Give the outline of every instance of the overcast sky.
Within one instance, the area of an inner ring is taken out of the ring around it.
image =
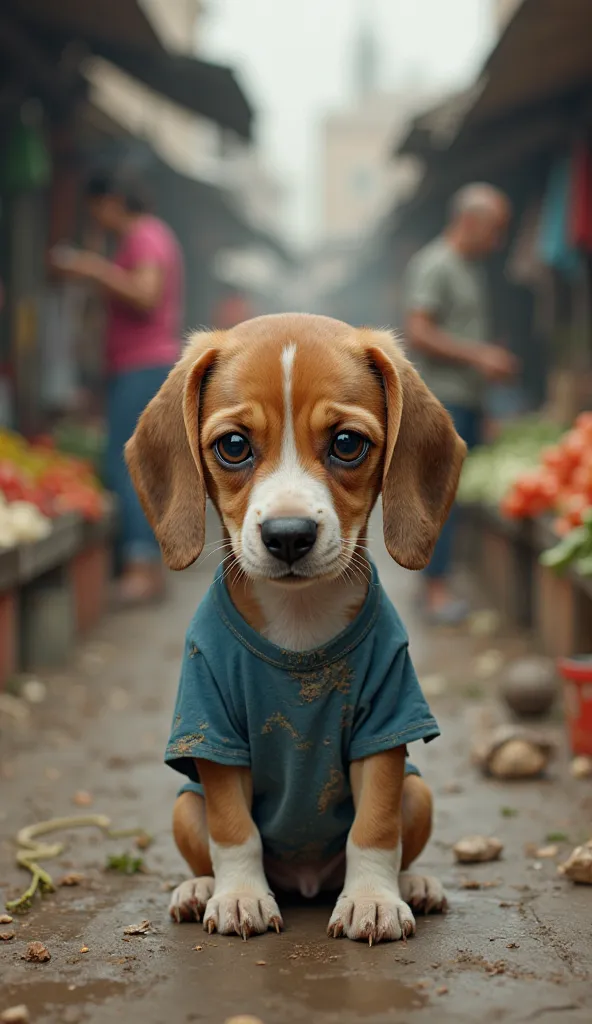
[[[353,94],[352,54],[357,30],[363,17],[371,16],[379,46],[379,78],[382,89],[394,89],[413,79],[445,89],[464,84],[478,67],[492,41],[492,0],[208,0],[209,13],[201,22],[199,43],[202,54],[235,67],[245,88],[257,108],[258,139],[267,163],[287,186],[286,226],[296,239],[307,243],[315,238],[319,183],[318,126],[324,114],[349,103]]]

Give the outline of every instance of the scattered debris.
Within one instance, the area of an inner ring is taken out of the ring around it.
[[[15,937],[16,933],[13,931],[6,932],[0,932],[0,941],[7,942],[12,941]]]
[[[559,851],[558,847],[555,845],[548,845],[538,848],[536,851],[536,855],[537,859],[552,859],[558,855]]]
[[[143,920],[141,923],[128,926],[124,929],[124,934],[129,936],[134,935],[142,935],[147,933],[151,928],[151,922],[147,920]]]
[[[570,767],[570,772],[573,777],[579,779],[589,778],[592,777],[592,757],[584,756],[575,757],[571,762]]]
[[[460,884],[461,888],[467,890],[478,891],[482,889],[487,889],[497,887],[501,884],[500,879],[494,880],[480,881],[472,879],[463,879]]]
[[[544,772],[555,748],[549,739],[540,734],[523,730],[510,725],[502,725],[490,731],[483,732],[474,739],[472,750],[472,759],[480,767],[484,774],[503,779],[515,779],[536,778]]]
[[[557,685],[555,665],[551,659],[536,656],[519,659],[509,666],[502,684],[501,693],[508,707],[519,717],[539,717],[549,711],[557,695]]]
[[[89,792],[85,791],[78,791],[73,795],[72,801],[76,806],[83,807],[91,807],[94,801],[92,796]]]
[[[448,994],[449,990],[447,986],[443,985],[436,989],[436,995],[441,996]]]
[[[20,958],[28,962],[37,963],[43,963],[48,962],[51,958],[51,954],[44,944],[38,941],[35,941],[28,944],[26,951]]]
[[[204,946],[198,945],[192,948],[196,951],[202,951]]]
[[[21,896],[7,903],[6,907],[8,911],[27,912],[38,889],[42,893],[55,891],[52,877],[39,865],[38,860],[59,857],[65,850],[64,842],[50,844],[39,842],[39,837],[51,832],[78,827],[98,827],[108,838],[117,838],[130,835],[137,835],[140,830],[112,831],[110,819],[104,815],[91,814],[80,816],[71,816],[52,819],[27,826],[19,831],[16,837],[17,848],[16,859],[17,865],[29,871],[32,877],[29,886]]]
[[[4,925],[13,923],[13,919],[10,915],[6,914],[2,914],[4,915],[0,915],[0,924]]]
[[[83,946],[79,951],[81,954],[85,954],[89,952],[90,951],[88,946]]]
[[[592,885],[592,839],[584,846],[576,847],[566,862],[559,866],[558,872],[577,884],[588,884]]]
[[[493,861],[498,859],[503,849],[503,843],[495,837],[471,836],[461,840],[454,845],[453,851],[457,860],[461,863],[473,863]]]
[[[506,948],[509,949],[516,949],[520,948],[520,944],[516,942],[511,942],[506,944]]]
[[[6,1010],[0,1014],[0,1021],[4,1024],[29,1024],[30,1020],[30,1015],[27,1007],[23,1004],[6,1009]]]
[[[518,816],[518,810],[511,807],[505,806],[500,808],[500,813],[502,817],[507,818],[512,818]]]
[[[58,886],[63,887],[74,887],[82,885],[86,880],[83,874],[75,872],[71,872],[59,878]]]
[[[225,1024],[263,1024],[260,1018],[249,1015],[240,1015],[238,1016],[234,1016],[226,1019]]]
[[[255,965],[258,966],[266,966],[268,962],[261,960],[260,961],[256,961]]]
[[[143,858],[134,856],[127,852],[121,854],[109,855],[107,859],[106,870],[111,871],[115,871],[127,875],[131,875],[142,872],[144,864]]]
[[[38,679],[32,678],[25,681],[20,688],[20,693],[25,700],[31,704],[39,704],[43,703],[47,695],[47,686]]]
[[[142,850],[146,850],[152,845],[153,841],[153,837],[146,833],[140,833],[135,840],[135,845],[138,849]]]

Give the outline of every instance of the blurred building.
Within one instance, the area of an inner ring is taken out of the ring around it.
[[[347,244],[368,234],[377,221],[393,203],[405,198],[417,183],[417,167],[413,160],[402,159],[397,161],[391,159],[392,147],[405,130],[410,118],[429,102],[429,95],[410,81],[409,87],[390,93],[380,92],[377,82],[378,48],[371,24],[365,20],[361,24],[355,46],[353,64],[354,102],[346,108],[332,113],[323,122],[321,143],[323,184],[321,221],[325,241],[331,245],[341,242]]]

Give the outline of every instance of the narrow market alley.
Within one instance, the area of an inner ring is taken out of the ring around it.
[[[28,877],[15,864],[15,836],[20,828],[59,815],[107,814],[115,829],[139,827],[152,837],[152,845],[140,852],[131,839],[108,839],[97,829],[70,830],[47,838],[66,840],[63,855],[42,865],[62,884],[1,930],[15,937],[0,943],[1,1009],[26,1004],[32,1024],[101,1024],[118,1018],[132,1024],[222,1023],[236,1014],[252,1014],[267,1024],[304,1021],[326,1022],[535,1021],[589,1021],[592,893],[558,876],[557,867],[577,842],[590,839],[590,783],[569,778],[560,721],[544,724],[557,735],[559,755],[544,781],[511,784],[483,780],[469,761],[469,740],[477,719],[495,698],[496,680],[483,667],[524,651],[524,641],[517,636],[422,632],[415,611],[415,579],[394,566],[381,545],[379,520],[372,525],[373,550],[386,587],[409,627],[415,663],[442,729],[442,739],[413,753],[436,794],[435,832],[421,865],[444,881],[451,901],[448,915],[419,919],[417,936],[407,943],[370,947],[325,938],[330,900],[308,905],[283,900],[286,931],[248,941],[206,935],[200,924],[172,925],[167,916],[168,889],[184,877],[184,867],[174,847],[169,823],[177,779],[161,762],[177,683],[184,628],[213,575],[212,559],[203,558],[196,569],[171,579],[171,600],[163,607],[108,617],[65,674],[38,678],[33,704],[19,697],[3,702],[0,714],[1,742],[0,876],[4,901],[24,890]],[[496,836],[505,844],[501,860],[481,865],[455,865],[451,847],[472,832]],[[140,872],[127,876],[106,869],[108,858],[125,853],[142,860]],[[26,963],[22,957],[31,941],[42,942],[52,957],[46,963]],[[125,935],[125,929],[144,920],[151,923],[145,934]]]

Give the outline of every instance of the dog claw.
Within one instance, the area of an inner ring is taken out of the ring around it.
[[[281,928],[281,922],[279,918],[277,917],[273,917],[275,918],[272,918],[270,923],[274,928],[277,934],[280,934],[282,929]]]
[[[373,938],[372,933],[369,933],[368,938],[368,943],[371,948],[373,944]]]
[[[207,930],[210,935],[214,933],[216,929],[215,922],[211,919],[209,919],[207,923]]]

